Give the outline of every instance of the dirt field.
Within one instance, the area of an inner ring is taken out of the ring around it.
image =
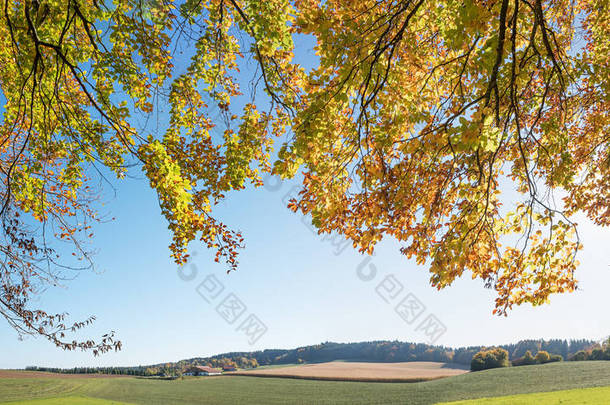
[[[66,378],[70,379],[89,378],[112,378],[127,377],[129,376],[119,375],[97,374],[71,374],[55,373],[34,371],[12,370],[4,370],[0,369],[0,378]]]
[[[306,379],[329,380],[372,381],[395,382],[417,382],[462,374],[468,372],[468,367],[460,365],[432,362],[373,363],[361,362],[329,362],[322,363],[283,367],[261,370],[238,371],[229,374],[248,376],[297,378]]]

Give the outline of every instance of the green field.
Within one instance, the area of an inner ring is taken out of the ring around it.
[[[87,397],[77,396],[66,397],[45,399],[39,399],[19,401],[9,402],[5,402],[2,404],[9,405],[131,405],[127,403]]]
[[[607,404],[610,400],[610,387],[600,387],[596,388],[590,388],[540,393],[518,395],[490,398],[460,401],[445,403],[439,405],[484,405],[488,404],[501,405],[524,405],[529,404],[552,405],[559,404],[563,405],[598,404]]]
[[[170,381],[135,378],[84,378],[80,379],[58,378],[6,378],[0,380],[0,401],[19,401],[40,398],[77,397],[95,398],[133,404],[282,404],[290,403],[341,404],[430,404],[470,399],[594,387],[610,387],[610,361],[590,361],[586,362],[570,362],[489,370],[421,383],[371,383],[320,381],[230,376],[192,378]],[[51,405],[55,402],[18,402],[22,404]],[[106,405],[113,402],[78,402],[84,404]]]

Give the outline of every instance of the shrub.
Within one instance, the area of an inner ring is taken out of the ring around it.
[[[589,359],[588,353],[582,350],[571,356],[569,360],[574,361],[584,361]]]
[[[604,350],[600,348],[596,348],[592,350],[590,355],[589,356],[589,360],[604,360],[605,358]]]
[[[551,354],[550,357],[550,362],[559,362],[563,361],[563,357],[561,355],[557,354]]]
[[[523,358],[523,365],[531,365],[536,364],[536,360],[535,359],[532,355],[530,351],[528,349],[525,354]]]
[[[528,349],[523,357],[513,360],[512,363],[513,366],[518,366],[539,364],[543,364],[551,362],[558,362],[563,361],[563,357],[558,354],[551,354],[546,351],[538,351],[535,358]]]
[[[485,368],[485,361],[484,357],[483,352],[479,352],[473,356],[471,363],[471,370],[473,371],[477,371],[484,370]]]
[[[550,362],[550,356],[548,352],[544,351],[538,351],[538,352],[535,357],[535,359],[536,363],[540,364],[544,364]]]
[[[514,360],[512,363],[513,366],[518,366],[531,365],[536,364],[536,359],[534,358],[529,350],[527,350],[524,355],[523,357]]]
[[[471,362],[471,371],[477,371],[487,369],[503,367],[509,367],[508,352],[501,348],[494,348],[487,350],[482,350],[476,354],[473,358]]]

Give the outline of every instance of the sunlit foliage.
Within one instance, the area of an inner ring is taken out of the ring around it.
[[[494,0],[442,1],[186,0],[3,0],[0,27],[0,81],[2,108],[0,155],[3,230],[0,311],[20,333],[42,334],[60,347],[105,350],[121,347],[109,334],[102,342],[64,342],[64,316],[29,309],[29,298],[46,285],[58,283],[61,266],[73,267],[55,248],[60,241],[71,242],[74,258],[89,267],[94,263],[84,241],[91,236],[91,225],[100,219],[94,208],[100,189],[92,177],[100,166],[122,179],[132,163],[140,166],[155,191],[172,235],[171,254],[178,264],[186,263],[188,244],[195,240],[216,251],[216,260],[235,270],[243,238],[214,215],[213,207],[231,191],[262,184],[261,173],[303,178],[302,191],[289,207],[311,217],[319,232],[344,234],[362,252],[370,253],[385,236],[402,242],[402,253],[429,267],[432,285],[442,289],[467,272],[497,292],[495,313],[504,314],[515,304],[543,304],[551,294],[575,290],[576,252],[581,248],[572,215],[581,212],[598,225],[610,224],[609,90],[610,14],[608,0]],[[295,63],[295,37],[312,37],[318,59],[311,70]],[[157,116],[159,104],[169,107],[168,125],[161,132],[136,125],[137,118]],[[251,60],[256,72],[243,70]]]

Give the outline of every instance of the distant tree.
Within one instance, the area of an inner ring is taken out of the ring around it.
[[[523,357],[516,359],[512,362],[513,366],[518,366],[531,365],[536,364],[536,360],[529,350],[527,350],[523,356]]]
[[[563,356],[562,356],[558,354],[551,354],[550,357],[550,362],[559,362],[563,361]]]
[[[536,363],[541,364],[549,363],[551,358],[548,352],[544,351],[540,351],[536,354],[535,359]]]
[[[524,356],[527,351],[530,351],[530,353],[536,353],[542,349],[542,342],[539,340],[528,339],[526,340],[522,340],[517,343],[514,348],[511,354],[511,358],[520,358]]]
[[[592,350],[589,356],[589,360],[605,360],[605,354],[603,349],[599,347],[592,349]]]
[[[576,353],[569,358],[570,361],[582,361],[589,360],[589,356],[587,352],[583,350],[581,350]]]
[[[483,352],[477,352],[471,361],[471,370],[473,371],[477,371],[484,370],[485,368],[485,361]]]
[[[478,371],[486,369],[505,367],[509,367],[508,353],[505,349],[499,348],[495,348],[487,350],[483,350],[477,353],[473,358],[471,362],[471,371]]]

